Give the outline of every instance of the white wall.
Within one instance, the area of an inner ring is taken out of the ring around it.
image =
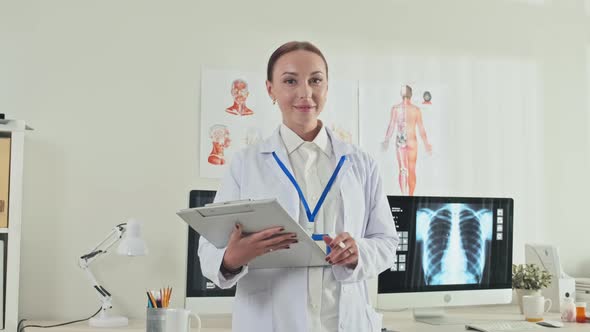
[[[186,206],[190,188],[216,189],[217,181],[199,178],[197,166],[201,65],[264,71],[269,53],[286,40],[312,40],[324,50],[334,73],[345,78],[368,78],[382,76],[376,63],[394,55],[499,57],[536,62],[544,120],[544,139],[529,148],[543,151],[544,194],[537,217],[515,221],[526,224],[517,241],[551,241],[562,249],[565,270],[575,275],[590,275],[590,244],[585,214],[590,150],[589,71],[590,26],[584,1],[569,0],[548,2],[462,0],[442,1],[257,1],[90,1],[0,1],[0,110],[11,118],[26,119],[36,130],[27,137],[21,282],[21,316],[33,319],[73,319],[83,317],[99,308],[94,293],[76,264],[78,257],[103,238],[112,226],[130,215],[143,220],[151,251],[150,256],[132,259],[110,255],[93,264],[97,276],[114,295],[116,310],[133,317],[142,317],[146,301],[144,289],[172,285],[175,289],[172,305],[180,305],[184,287],[186,228],[173,212]],[[514,257],[522,259],[522,248],[518,247]]]

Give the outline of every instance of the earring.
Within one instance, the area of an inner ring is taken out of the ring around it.
[[[276,103],[276,99],[273,99],[272,102],[273,105],[277,104]]]

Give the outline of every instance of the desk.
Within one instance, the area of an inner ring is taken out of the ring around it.
[[[59,327],[45,329],[39,328],[29,328],[25,329],[25,332],[145,332],[145,320],[139,320],[129,319],[129,326],[121,328],[90,328],[87,321]],[[231,332],[231,314],[210,315],[200,315],[202,323],[202,327],[200,332]],[[56,324],[59,322],[47,321],[41,322],[24,322],[27,323],[41,325],[51,325]],[[197,328],[193,328],[190,332],[197,332]]]
[[[447,309],[447,316],[451,318],[464,318],[470,320],[523,320],[523,316],[519,314],[518,307],[513,305],[504,305],[502,306],[487,306],[452,308]],[[382,312],[384,315],[384,327],[395,331],[404,332],[427,332],[431,331],[444,332],[452,332],[465,331],[464,325],[441,325],[437,326],[416,322],[414,321],[411,309],[398,312]],[[25,332],[95,332],[145,332],[145,322],[142,320],[131,320],[129,326],[124,328],[102,329],[88,327],[87,322],[79,323],[66,326],[48,329],[32,328],[25,329]],[[201,332],[231,332],[231,315],[201,315],[202,325]],[[540,331],[546,330],[553,332],[585,331],[590,332],[590,323],[583,324],[575,323],[565,323],[565,327],[557,330],[542,327]],[[545,319],[559,320],[561,316],[557,313],[547,313]],[[31,324],[38,324],[45,325],[54,324],[57,322],[31,322]],[[191,331],[196,332],[196,328]]]
[[[520,314],[518,306],[512,305],[498,305],[494,306],[486,306],[464,307],[450,308],[446,309],[448,317],[452,319],[463,319],[475,321],[488,321],[492,320],[509,321],[520,321],[524,320],[524,316]],[[411,309],[399,312],[382,312],[384,315],[383,326],[391,330],[402,332],[427,332],[431,331],[444,332],[450,332],[465,331],[464,324],[460,325],[441,325],[435,326],[414,321]],[[562,332],[577,331],[585,331],[590,332],[590,323],[581,324],[579,323],[565,323],[564,328],[557,329],[541,327],[540,331]],[[545,313],[545,319],[560,321],[560,313]]]

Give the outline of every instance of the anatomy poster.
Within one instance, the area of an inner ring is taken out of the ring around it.
[[[204,68],[202,72],[201,105],[200,168],[200,177],[215,178],[221,178],[235,153],[249,145],[253,145],[270,136],[281,122],[281,114],[278,105],[273,105],[266,91],[264,74],[237,70],[221,70]],[[358,143],[358,112],[357,85],[356,81],[329,81],[329,97],[320,118],[338,137],[352,143]]]
[[[360,104],[359,109],[361,121],[361,147],[377,159],[380,165],[385,189],[388,194],[413,195],[421,192],[424,183],[431,187],[445,186],[443,179],[436,176],[442,166],[439,160],[445,149],[442,128],[438,125],[443,121],[445,101],[443,90],[436,83],[395,80],[389,82],[361,82],[359,97]]]
[[[232,157],[236,152],[250,144],[254,144],[270,134],[280,119],[280,115],[274,108],[266,92],[264,75],[255,73],[235,70],[213,70],[204,68],[202,72],[201,89],[201,126],[200,149],[200,176],[210,178],[221,178]]]
[[[466,57],[431,59],[427,62],[415,57],[394,59],[395,66],[382,69],[389,74],[390,80],[359,81],[360,145],[378,161],[384,182],[384,189],[388,195],[446,196],[503,196],[507,193],[513,197],[522,195],[522,202],[530,200],[531,206],[536,198],[532,198],[530,186],[542,182],[542,153],[537,142],[542,138],[542,117],[541,106],[538,102],[537,71],[534,63],[509,59],[485,59]]]

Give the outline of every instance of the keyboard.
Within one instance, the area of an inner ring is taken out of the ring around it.
[[[465,325],[466,330],[473,330],[477,331],[486,332],[519,331],[528,331],[541,329],[543,328],[537,325],[537,324],[525,321],[488,321],[484,322],[472,323]]]

